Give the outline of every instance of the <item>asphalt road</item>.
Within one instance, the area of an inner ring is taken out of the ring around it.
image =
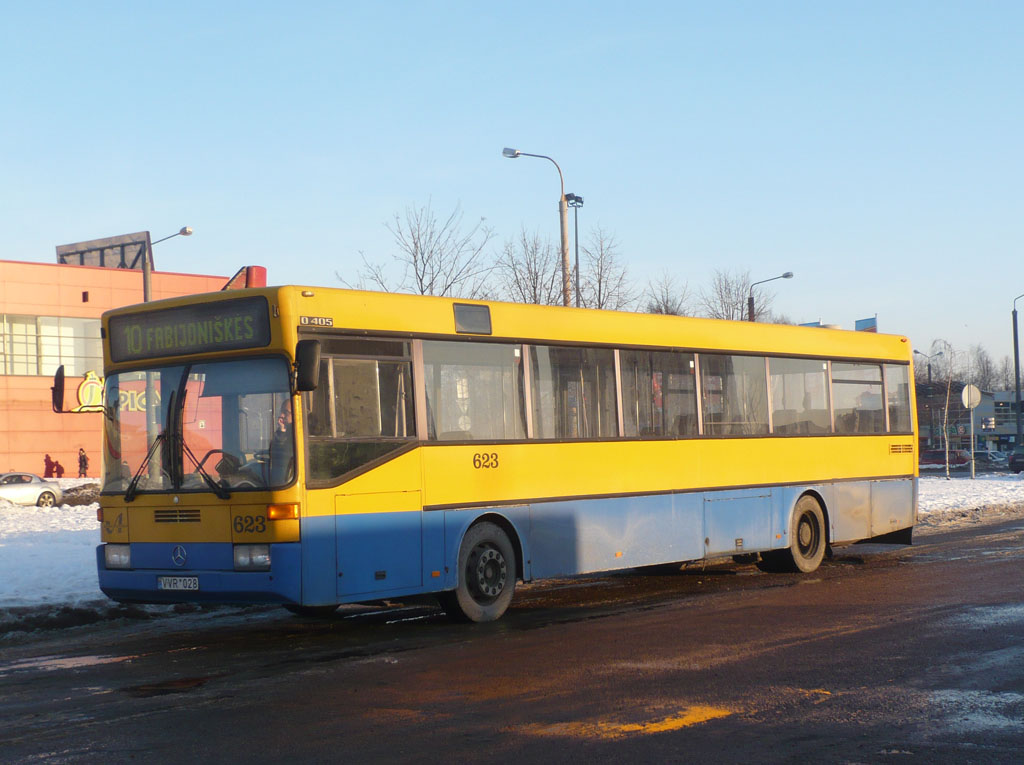
[[[268,762],[293,761],[684,762],[1022,762],[1024,755],[1024,520],[919,536],[914,548],[865,546],[844,548],[810,576],[763,574],[750,565],[695,566],[678,572],[553,582],[522,588],[504,620],[488,625],[451,625],[430,605],[350,607],[326,621],[292,617],[279,610],[205,611],[148,621],[119,622],[43,633],[28,640],[0,642],[0,762]]]

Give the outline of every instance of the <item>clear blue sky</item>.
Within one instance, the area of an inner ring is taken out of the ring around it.
[[[796,279],[774,283],[775,309],[795,320],[851,325],[877,313],[881,330],[906,334],[920,350],[942,337],[959,349],[981,341],[996,360],[1011,353],[1010,313],[1013,298],[1024,291],[1024,101],[1024,3],[928,2],[519,3],[492,9],[484,3],[66,2],[8,3],[0,33],[3,118],[0,122],[0,258],[51,262],[55,245],[142,230],[158,238],[189,224],[196,234],[157,245],[157,269],[230,274],[243,264],[267,265],[272,283],[336,284],[335,271],[354,275],[361,251],[381,261],[394,251],[385,223],[403,209],[428,202],[442,214],[461,202],[468,222],[483,216],[502,240],[525,226],[557,240],[557,174],[547,161],[501,158],[504,145],[557,158],[568,190],[585,196],[580,233],[598,224],[616,235],[633,277],[641,284],[666,269],[694,289],[707,284],[714,269],[749,270],[755,280],[792,269]]]

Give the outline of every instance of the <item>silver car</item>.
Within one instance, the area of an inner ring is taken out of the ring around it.
[[[61,504],[63,499],[62,491],[57,483],[47,481],[34,474],[26,473],[5,473],[0,475],[0,499],[16,504],[27,505],[37,505],[41,507],[49,507]]]

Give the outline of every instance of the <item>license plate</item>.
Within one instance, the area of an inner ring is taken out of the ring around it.
[[[199,580],[197,576],[158,576],[157,581],[158,590],[189,591],[199,591]]]

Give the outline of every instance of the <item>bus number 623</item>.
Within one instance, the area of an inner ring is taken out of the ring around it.
[[[499,467],[499,459],[497,453],[475,453],[473,456],[473,465],[475,469],[491,469]]]

